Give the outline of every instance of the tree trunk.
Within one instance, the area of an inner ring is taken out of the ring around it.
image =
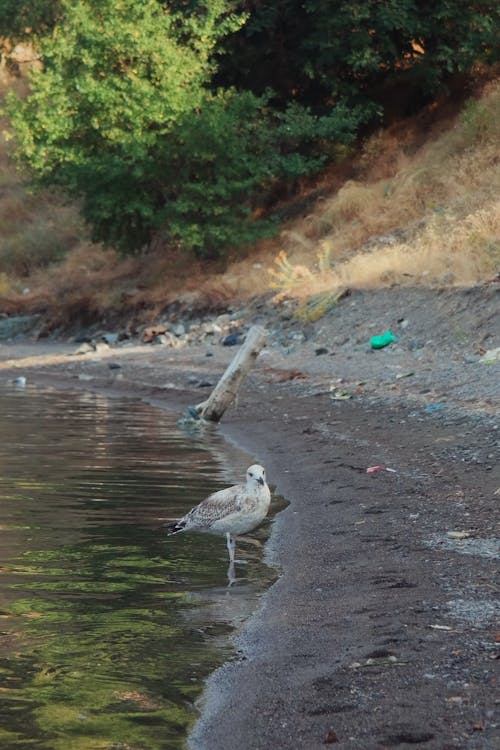
[[[265,344],[268,332],[260,326],[253,326],[249,331],[242,346],[226,370],[207,400],[195,406],[194,410],[201,419],[218,422],[222,417],[225,411],[235,398],[242,382],[252,367],[258,355]]]

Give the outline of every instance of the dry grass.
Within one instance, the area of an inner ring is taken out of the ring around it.
[[[260,242],[245,255],[238,253],[223,266],[204,264],[171,249],[160,248],[144,256],[125,259],[90,242],[76,208],[50,192],[32,193],[25,179],[17,173],[9,157],[8,143],[0,138],[0,312],[50,311],[49,329],[100,319],[128,319],[131,324],[153,321],[169,303],[178,302],[188,307],[219,307],[271,292],[310,300],[303,309],[305,317],[319,317],[332,306],[345,288],[363,288],[395,284],[469,284],[492,277],[500,266],[500,177],[498,144],[500,140],[500,82],[491,82],[479,100],[468,105],[460,116],[426,114],[431,125],[422,126],[422,118],[402,122],[372,136],[351,163],[332,168],[311,187],[319,197],[309,215],[288,224],[279,238]]]
[[[152,321],[169,303],[220,308],[239,294],[240,288],[231,281],[225,281],[220,264],[204,264],[174,249],[161,247],[143,256],[124,258],[114,251],[92,243],[76,205],[67,203],[57,194],[48,190],[32,191],[27,177],[17,170],[11,158],[6,119],[0,119],[0,313],[13,314],[17,313],[46,312],[48,321],[45,332],[98,320],[128,319],[131,326]],[[14,88],[21,94],[26,91],[25,79],[12,77],[5,66],[0,65],[0,99],[7,90]]]
[[[67,252],[78,246],[85,233],[77,207],[63,202],[60,197],[47,190],[36,193],[30,189],[27,177],[17,170],[10,156],[11,145],[8,136],[6,119],[0,119],[0,271],[3,281],[0,288],[2,294],[19,291],[31,285],[32,274],[61,260]],[[14,88],[21,94],[25,88],[25,80],[10,77],[5,67],[0,67],[0,95],[10,88]]]
[[[449,129],[411,153],[404,148],[404,138],[397,149],[393,134],[378,133],[365,144],[362,160],[365,176],[363,181],[347,181],[337,193],[318,202],[315,211],[304,220],[283,233],[281,251],[270,270],[273,285],[280,292],[303,296],[343,287],[362,288],[393,284],[468,284],[487,279],[498,271],[500,264],[500,155],[498,149],[500,138],[500,83],[491,83],[480,100],[470,103]]]
[[[427,285],[462,285],[476,283],[494,276],[498,269],[500,261],[500,200],[495,200],[466,215],[455,215],[451,212],[444,212],[431,218],[411,241],[390,243],[382,240],[380,247],[356,253],[349,258],[327,270],[313,274],[305,283],[295,285],[294,293],[299,297],[337,288],[369,288],[387,285],[423,283]],[[281,287],[288,286],[285,280]]]

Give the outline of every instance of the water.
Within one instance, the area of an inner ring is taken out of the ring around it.
[[[249,614],[259,594],[276,575],[262,563],[262,551],[254,546],[240,544],[237,554],[249,563],[237,570],[238,582],[229,589],[226,584],[227,553],[223,539],[197,535],[166,537],[161,525],[164,519],[180,516],[207,493],[240,479],[250,459],[214,438],[204,444],[185,437],[176,428],[174,418],[138,402],[109,400],[99,395],[61,393],[31,389],[2,388],[0,398],[0,748],[50,750],[149,750],[181,748],[195,715],[193,706],[207,674],[232,654],[228,634]],[[267,532],[265,526],[258,534],[263,540]]]

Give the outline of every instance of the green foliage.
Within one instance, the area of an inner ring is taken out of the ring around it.
[[[61,14],[61,3],[57,0],[31,0],[25,3],[18,0],[3,0],[0,4],[0,52],[5,42],[14,42],[27,39],[31,40],[52,28]]]
[[[83,212],[93,231],[94,238],[131,252],[147,243],[155,231],[165,227],[170,239],[203,254],[217,254],[224,245],[246,242],[271,231],[270,223],[251,221],[252,213],[261,206],[276,183],[285,178],[293,180],[317,168],[324,162],[320,145],[328,138],[347,143],[354,138],[363,113],[340,106],[320,118],[294,103],[281,114],[270,108],[269,97],[231,90],[210,93],[206,87],[212,72],[211,53],[220,35],[242,24],[241,18],[225,14],[224,4],[212,2],[204,15],[194,13],[186,24],[179,24],[179,17],[163,10],[156,0],[111,2],[64,0],[66,19],[41,45],[45,69],[32,73],[32,94],[23,101],[11,94],[9,108],[20,155],[27,162],[42,183],[58,184],[83,201]]]
[[[343,0],[333,5],[316,0],[243,0],[234,4],[226,0],[59,0],[55,3],[39,0],[25,4],[4,0],[0,13],[0,33],[14,38],[30,35],[42,55],[43,70],[32,73],[30,95],[23,101],[11,95],[8,106],[20,156],[41,184],[57,184],[80,201],[95,239],[133,252],[147,244],[159,229],[171,240],[202,255],[219,254],[224,246],[245,243],[273,230],[272,222],[261,218],[276,199],[300,177],[314,171],[339,153],[339,144],[351,144],[362,125],[381,115],[396,82],[412,107],[452,73],[468,69],[478,59],[493,61],[500,57],[496,34],[500,20],[500,5],[487,2],[467,3],[463,0]]]
[[[251,89],[258,93],[270,86],[287,102],[291,96],[314,106],[327,106],[342,97],[350,101],[376,101],[382,83],[397,80],[406,82],[414,94],[435,89],[450,73],[466,70],[479,59],[491,62],[499,58],[498,30],[500,23],[500,5],[496,2],[454,0],[344,0],[333,5],[319,0],[260,0],[256,2],[242,0],[238,6],[251,11],[249,21],[238,33],[226,41],[220,81]]]
[[[83,196],[85,216],[93,227],[95,237],[129,249],[136,249],[150,238],[151,231],[159,225],[165,187],[157,166],[158,154],[171,137],[178,122],[190,113],[196,112],[206,96],[204,86],[211,73],[210,53],[219,35],[241,23],[238,17],[226,15],[223,1],[212,2],[204,15],[191,18],[189,29],[182,28],[183,44],[179,40],[179,19],[153,0],[138,3],[131,0],[62,0],[65,20],[56,26],[40,47],[44,65],[43,71],[33,71],[31,78],[32,94],[23,102],[11,94],[8,105],[18,145],[18,153],[30,166],[40,181],[60,185],[76,196]]]
[[[325,158],[321,153],[321,138],[334,138],[348,142],[355,137],[360,118],[358,114],[338,108],[327,117],[319,118],[294,104],[283,113],[278,113],[270,107],[268,97],[257,97],[247,92],[227,91],[207,98],[200,111],[183,118],[173,135],[173,142],[166,142],[160,165],[168,191],[161,222],[170,229],[170,234],[185,246],[196,249],[199,254],[217,254],[223,246],[251,241],[275,230],[272,220],[252,221],[252,215],[264,206],[276,187],[284,180],[292,181],[320,167]]]

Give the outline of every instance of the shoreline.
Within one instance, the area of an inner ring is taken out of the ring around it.
[[[280,571],[280,579],[262,596],[261,605],[236,637],[237,658],[210,675],[200,706],[201,714],[188,740],[191,750],[268,750],[318,750],[327,744],[357,750],[415,746],[431,750],[495,750],[500,732],[495,676],[500,605],[493,575],[498,566],[499,434],[494,412],[498,367],[457,360],[456,349],[436,352],[424,352],[425,367],[415,376],[396,379],[415,360],[413,352],[386,352],[379,356],[352,349],[331,359],[312,355],[319,339],[313,337],[289,356],[270,348],[244,383],[237,404],[229,409],[216,431],[261,460],[271,481],[291,504],[275,518],[265,554]],[[205,346],[173,350],[146,346],[78,357],[64,355],[52,364],[34,360],[0,367],[2,381],[24,373],[30,382],[147,400],[155,406],[181,411],[204,398],[209,389],[198,382],[216,382],[235,350]],[[369,363],[371,377],[358,387],[362,362]],[[371,466],[385,466],[395,470],[366,473]],[[442,408],[427,411],[427,407],[440,403],[443,392],[447,397]],[[289,377],[299,366],[304,378]],[[352,397],[337,398],[344,388]],[[342,384],[334,377],[344,368]]]
[[[442,490],[442,466],[433,466],[432,478],[423,474],[421,462],[416,470],[413,452],[419,441],[393,458],[397,473],[367,475],[364,467],[372,453],[365,437],[371,431],[362,416],[343,403],[339,410],[356,428],[343,436],[343,446],[335,446],[336,459],[330,458],[329,436],[320,434],[323,445],[315,447],[307,467],[295,465],[295,450],[269,462],[271,475],[278,473],[278,489],[291,503],[273,528],[273,561],[279,565],[283,575],[263,597],[262,607],[249,619],[237,641],[239,659],[220,668],[209,678],[202,704],[202,714],[189,739],[191,750],[244,747],[320,748],[336,737],[340,747],[371,749],[412,745],[440,750],[444,747],[494,748],[500,732],[497,723],[475,735],[473,716],[495,716],[494,699],[486,694],[494,686],[494,663],[482,662],[492,671],[474,686],[472,676],[482,661],[480,642],[493,644],[493,623],[500,612],[499,603],[488,613],[486,599],[477,599],[481,586],[471,595],[471,579],[492,580],[494,559],[499,560],[498,546],[488,548],[489,513],[494,514],[494,477],[489,498],[476,516],[472,538],[478,543],[476,554],[465,559],[461,542],[453,543],[448,534],[463,528],[462,512],[434,507]],[[265,421],[246,435],[242,417],[233,418],[225,431],[246,450],[274,443]],[[291,419],[299,423],[300,433],[288,434],[287,448],[296,448],[309,425],[301,408]],[[463,417],[451,418],[436,439],[447,439],[457,423],[463,425]],[[316,472],[333,459],[339,474]],[[408,416],[400,407],[391,416],[392,425]],[[455,487],[455,477],[446,481],[448,491]],[[378,444],[377,457],[390,453]],[[309,504],[314,505],[314,520],[308,512]],[[485,607],[484,620],[476,611]],[[389,530],[383,517],[390,515]],[[457,572],[457,563],[466,569]]]

